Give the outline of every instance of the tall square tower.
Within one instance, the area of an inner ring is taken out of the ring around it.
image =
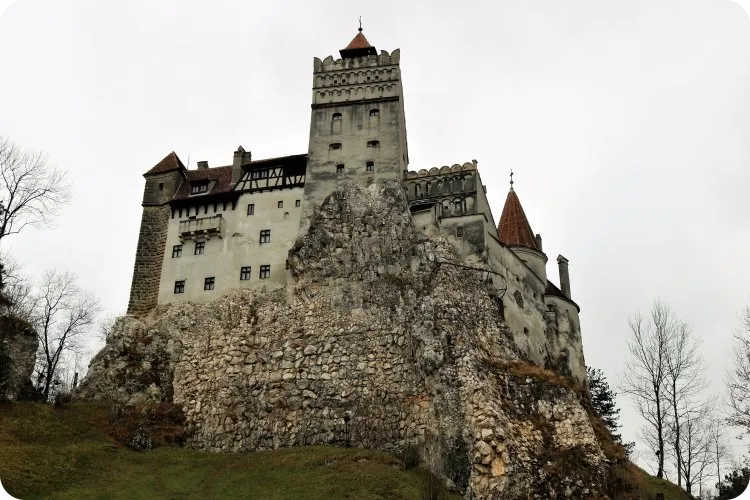
[[[398,48],[390,54],[385,51],[377,52],[364,36],[360,27],[359,32],[345,49],[340,50],[341,58],[335,60],[330,55],[323,60],[314,58],[313,90],[304,211],[299,225],[304,232],[313,212],[343,179],[352,179],[364,185],[375,181],[388,179],[401,180],[408,165],[408,153],[400,65],[400,52]]]

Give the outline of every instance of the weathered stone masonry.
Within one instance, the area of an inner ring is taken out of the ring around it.
[[[161,206],[144,206],[142,215],[131,290],[127,314],[140,315],[145,314],[157,305],[158,294],[170,212],[168,204]]]

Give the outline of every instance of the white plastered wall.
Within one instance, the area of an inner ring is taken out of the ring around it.
[[[213,203],[209,203],[208,214],[201,208],[198,218],[221,214],[223,219],[221,238],[214,236],[205,240],[205,250],[203,255],[194,255],[195,240],[188,239],[181,243],[179,236],[179,221],[187,219],[184,209],[182,218],[177,214],[170,219],[159,291],[159,303],[186,302],[204,302],[215,299],[234,289],[266,286],[271,289],[286,284],[286,257],[297,236],[302,207],[295,206],[298,199],[303,204],[303,188],[288,189],[241,194],[234,210],[228,205],[225,212],[219,202],[218,212],[213,212]],[[271,243],[259,244],[260,230],[271,229]],[[270,279],[260,279],[260,265],[271,265]],[[251,266],[251,279],[240,281],[240,271],[243,266]],[[204,291],[204,281],[206,277],[215,277],[214,290]],[[175,282],[179,280],[185,280],[185,292],[180,294],[174,294]],[[182,257],[172,258],[173,245],[182,244]],[[247,215],[247,208],[250,203],[255,204],[254,215]],[[283,201],[283,208],[278,208],[278,201]]]

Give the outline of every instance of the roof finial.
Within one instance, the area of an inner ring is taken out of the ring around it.
[[[359,16],[359,26],[358,31],[361,33],[363,30],[362,25],[361,16]]]
[[[514,182],[513,179],[513,175],[514,175],[512,170],[511,168],[510,175],[510,189],[513,190],[513,186]]]

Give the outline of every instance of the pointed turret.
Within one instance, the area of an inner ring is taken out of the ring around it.
[[[506,198],[506,200],[498,226],[498,237],[501,242],[509,246],[522,246],[539,251],[536,239],[522,207],[519,199],[512,186]]]
[[[375,47],[370,44],[362,32],[361,21],[360,23],[359,32],[351,41],[347,47],[339,51],[342,58],[349,58],[360,57],[370,55],[378,55]]]
[[[547,258],[541,247],[541,235],[534,235],[518,196],[515,192],[513,186],[512,171],[511,173],[510,189],[507,196],[497,229],[498,239],[515,253],[546,283],[546,266]]]

